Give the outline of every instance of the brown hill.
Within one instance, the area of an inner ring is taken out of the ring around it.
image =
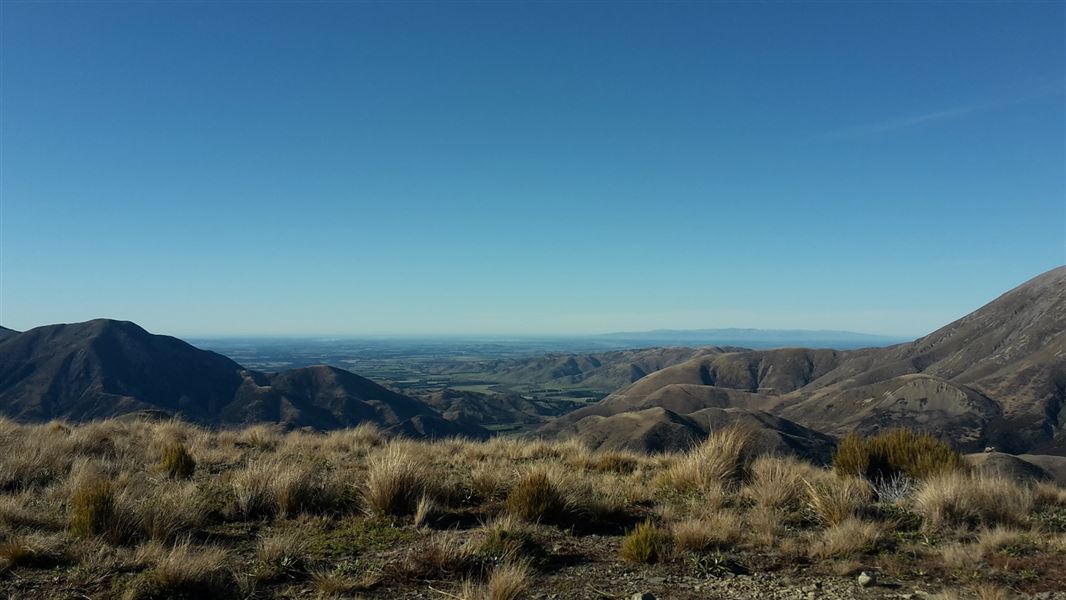
[[[101,319],[82,323],[44,326],[0,338],[0,414],[21,421],[67,420],[84,421],[138,412],[151,413],[160,411],[204,424],[233,425],[267,421],[294,427],[309,426],[322,429],[350,426],[369,421],[389,428],[417,418],[422,422],[413,429],[431,437],[465,432],[475,436],[485,435],[481,428],[451,424],[437,432],[432,428],[442,420],[436,410],[421,402],[389,390],[355,374],[331,367],[316,366],[269,374],[247,370],[227,357],[193,347],[177,338],[151,334],[133,323]]]
[[[440,412],[442,416],[454,422],[484,425],[538,424],[565,412],[566,405],[561,407],[558,402],[551,404],[528,399],[518,394],[494,394],[463,390],[444,389],[432,393],[416,395],[418,399]]]
[[[609,396],[599,404],[561,418],[565,422],[548,426],[546,432],[559,431],[587,416],[608,416],[660,406],[684,415],[706,408],[738,408],[767,411],[835,436],[854,430],[867,434],[892,425],[927,429],[967,450],[978,450],[989,444],[1009,452],[1066,453],[1066,306],[1066,267],[1058,267],[1023,284],[971,314],[913,342],[885,348],[848,351],[789,349],[704,355],[658,371]]]
[[[578,385],[607,393],[621,388],[663,368],[686,361],[694,357],[740,349],[713,347],[700,348],[682,347],[657,347],[582,354],[558,353],[547,353],[525,358],[506,359],[465,363],[450,370],[484,374],[493,380],[505,383],[530,384],[565,387]]]
[[[830,459],[835,443],[832,438],[789,421],[763,412],[732,408],[707,408],[684,415],[662,407],[653,407],[645,409],[623,412],[608,416],[590,415],[575,421],[560,421],[561,426],[553,432],[560,437],[576,437],[594,449],[629,450],[652,452],[683,451],[705,439],[712,430],[731,425],[740,425],[754,432],[758,452],[766,454],[798,454],[822,463]]]

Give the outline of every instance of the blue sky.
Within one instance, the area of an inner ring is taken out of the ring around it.
[[[1066,3],[507,3],[3,2],[0,15],[2,92],[2,323],[18,329],[103,316],[133,320],[154,331],[178,335],[578,333],[663,328],[741,327],[846,329],[897,335],[921,335],[974,309],[1021,282],[1066,260]]]

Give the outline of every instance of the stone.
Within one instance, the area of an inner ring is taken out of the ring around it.
[[[868,587],[876,584],[876,574],[874,573],[863,571],[858,577],[858,582],[860,586],[864,587]]]
[[[648,592],[639,592],[633,594],[629,600],[656,600],[655,596]]]

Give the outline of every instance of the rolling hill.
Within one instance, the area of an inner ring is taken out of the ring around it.
[[[690,415],[707,408],[727,408],[767,412],[836,437],[851,431],[869,434],[886,427],[905,426],[932,431],[966,450],[978,450],[990,445],[1011,453],[1066,454],[1066,273],[1066,267],[1059,267],[1024,283],[976,311],[918,340],[885,348],[850,350],[785,349],[707,354],[657,371],[593,405],[565,416],[541,430],[545,434],[559,434],[577,427],[581,419],[606,417],[661,407],[680,415]]]
[[[449,372],[469,372],[502,383],[564,387],[580,386],[609,393],[630,384],[651,373],[698,356],[740,350],[736,348],[708,347],[704,348],[684,347],[657,347],[653,348],[631,349],[592,353],[560,353],[552,352],[529,357],[472,362],[450,367]]]
[[[267,374],[248,370],[230,359],[213,352],[202,350],[170,336],[154,335],[130,322],[101,319],[80,323],[43,326],[21,333],[11,332],[0,338],[0,414],[19,421],[43,421],[54,419],[85,421],[138,412],[165,412],[195,422],[214,425],[238,425],[259,422],[276,422],[291,427],[338,428],[368,422],[428,436],[465,434],[483,438],[487,433],[479,427],[449,422],[427,404],[389,390],[369,380],[338,368],[314,366]]]

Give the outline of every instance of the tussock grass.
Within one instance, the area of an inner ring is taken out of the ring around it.
[[[853,517],[849,517],[827,528],[818,536],[810,547],[809,555],[813,558],[845,558],[873,550],[880,535],[880,528],[877,524],[861,520]]]
[[[117,501],[118,506],[125,507],[124,511],[131,527],[137,527],[141,535],[153,540],[168,542],[192,532],[206,523],[208,519],[207,511],[197,485],[192,483],[161,483],[141,482],[141,485],[127,485],[120,495]]]
[[[929,478],[916,492],[913,499],[914,510],[923,517],[923,525],[928,529],[936,529],[951,526],[969,527],[1003,525],[1022,525],[1033,507],[1033,494],[1031,490],[1008,479],[973,475],[960,472],[949,472]]]
[[[156,565],[136,578],[122,596],[123,600],[151,600],[169,598],[212,598],[229,599],[238,597],[238,587],[232,573],[224,566],[227,559],[226,553],[218,547],[195,547],[188,540],[176,545],[160,558]]]
[[[27,567],[46,568],[64,562],[66,541],[61,536],[34,533],[15,536],[7,539],[0,540],[0,561],[11,567]]]
[[[259,460],[252,463],[235,474],[231,480],[235,513],[244,519],[254,519],[273,516],[277,511],[277,499],[273,483],[276,470],[273,464],[263,460]]]
[[[674,546],[683,551],[702,551],[710,549],[722,549],[732,547],[743,537],[744,529],[740,516],[730,511],[718,511],[702,518],[694,519],[687,519],[674,524],[671,528]]]
[[[305,562],[306,544],[303,537],[299,531],[293,531],[278,532],[261,537],[256,547],[256,566],[253,574],[259,581],[273,581],[293,576],[304,571],[306,567]]]
[[[638,525],[623,538],[620,549],[620,556],[628,562],[643,563],[654,563],[666,558],[669,547],[670,536],[649,520]]]
[[[1001,581],[1029,592],[1066,551],[1066,492],[1048,483],[1029,487],[949,469],[910,483],[915,491],[891,495],[883,480],[869,481],[788,457],[756,456],[740,430],[722,429],[690,452],[649,455],[589,449],[572,442],[499,438],[485,442],[384,440],[373,426],[327,433],[283,432],[269,426],[244,430],[209,430],[173,421],[124,421],[75,426],[58,423],[28,426],[0,421],[0,569],[0,596],[18,581],[57,578],[57,589],[92,596],[106,587],[111,598],[307,596],[351,598],[380,584],[388,590],[431,584],[444,593],[476,598],[528,598],[540,570],[574,564],[580,573],[591,540],[618,553],[607,562],[670,563],[643,571],[690,569],[708,577],[739,566],[804,564],[819,574],[876,568],[890,574],[918,563],[949,583]],[[185,473],[166,468],[168,450],[180,446],[198,465]],[[228,550],[199,544],[215,539]]]
[[[731,426],[712,432],[706,441],[687,453],[663,473],[659,480],[660,487],[682,492],[694,492],[734,487],[747,479],[754,459],[753,434],[744,428]]]
[[[765,456],[757,458],[753,463],[751,470],[752,474],[751,481],[742,489],[742,494],[760,506],[772,509],[784,509],[797,510],[801,508],[806,490],[806,481],[816,481],[824,478],[824,471],[810,464],[793,457],[782,457]]]
[[[111,534],[111,538],[120,540],[121,535],[116,535],[121,527],[116,508],[115,496],[111,481],[97,472],[85,472],[74,484],[69,503],[69,530],[74,536],[83,537]]]
[[[532,585],[532,575],[530,567],[524,562],[501,564],[490,572],[487,582],[475,597],[484,600],[516,600],[523,598]]]
[[[365,508],[371,514],[381,516],[407,516],[415,513],[422,498],[431,496],[430,477],[424,465],[412,453],[409,445],[393,442],[367,459],[367,473],[362,495]]]
[[[196,462],[182,443],[174,443],[169,445],[164,449],[161,464],[162,470],[170,477],[174,479],[187,479],[191,477],[195,471],[196,467]]]
[[[843,522],[855,516],[872,501],[873,492],[870,484],[860,478],[851,476],[821,478],[815,481],[806,481],[808,506],[814,515],[825,524],[832,526]]]
[[[478,569],[479,565],[474,546],[455,532],[433,537],[429,542],[409,550],[401,563],[395,566],[394,574],[404,578],[420,580],[447,579],[457,579],[470,574]]]
[[[508,513],[520,519],[531,522],[558,522],[562,520],[567,510],[566,499],[547,471],[542,469],[537,469],[526,474],[518,481],[507,496],[506,505]]]

